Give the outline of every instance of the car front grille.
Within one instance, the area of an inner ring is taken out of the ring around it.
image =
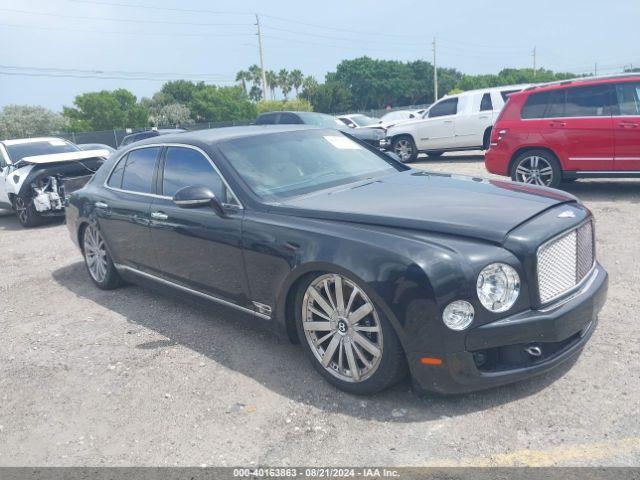
[[[593,227],[592,222],[590,221],[542,245],[537,251],[537,271],[540,303],[545,304],[567,292],[580,283],[592,268],[594,262]]]

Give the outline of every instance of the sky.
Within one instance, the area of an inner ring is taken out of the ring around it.
[[[182,78],[222,85],[233,85],[237,71],[259,63],[255,13],[262,23],[265,69],[297,68],[321,81],[342,60],[364,56],[405,61],[420,59],[432,61],[432,39],[436,38],[438,67],[455,67],[465,73],[496,73],[504,67],[532,67],[534,46],[538,67],[580,73],[594,71],[597,62],[599,74],[619,72],[626,65],[640,66],[640,28],[640,0],[550,0],[501,2],[477,0],[435,1],[296,0],[261,0],[0,0],[0,107],[10,104],[42,105],[57,111],[64,105],[71,105],[76,94],[125,87],[139,97],[150,96],[167,80]]]

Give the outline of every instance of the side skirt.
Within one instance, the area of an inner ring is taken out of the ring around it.
[[[198,291],[165,279],[122,264],[113,264],[118,271],[128,273],[139,276],[176,289],[205,299],[252,315],[265,320],[271,320],[271,315],[253,310],[203,292]]]
[[[576,179],[583,178],[640,178],[640,171],[563,171],[562,176],[566,178]]]

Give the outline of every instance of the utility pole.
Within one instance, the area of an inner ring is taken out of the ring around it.
[[[258,41],[261,73],[262,81],[263,93],[263,97],[266,101],[267,95],[267,86],[265,70],[264,65],[263,54],[262,37],[260,25],[259,17],[256,13],[256,21]]]
[[[533,58],[533,75],[535,78],[537,66],[537,51],[536,46],[534,46],[532,54]]]
[[[597,62],[595,62],[594,69],[594,76],[597,76],[598,74],[598,66]]]
[[[438,81],[437,74],[436,53],[436,39],[434,36],[432,44],[433,57],[434,79],[433,78],[434,85],[434,102],[438,100]]]

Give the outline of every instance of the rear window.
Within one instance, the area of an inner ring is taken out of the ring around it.
[[[505,91],[501,91],[500,93],[504,102],[506,103],[508,99],[509,95],[510,95],[519,91],[521,90],[507,90]]]

